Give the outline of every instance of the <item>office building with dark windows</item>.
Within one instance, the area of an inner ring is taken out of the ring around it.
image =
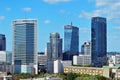
[[[5,35],[1,34],[0,35],[0,51],[6,51],[6,39]]]
[[[64,51],[63,58],[67,60],[72,60],[73,55],[79,54],[79,28],[72,25],[72,22],[71,25],[68,25],[64,26]]]
[[[106,18],[98,17],[92,17],[91,28],[91,37],[92,41],[91,39],[92,43],[92,63],[96,66],[100,66],[100,67],[106,64],[106,60],[107,48],[107,25]]]
[[[12,45],[13,43],[12,47],[13,45],[12,50],[12,61],[13,59],[12,63],[14,66],[13,70],[15,74],[16,73],[33,73],[37,74],[38,71],[37,70],[37,45],[38,44],[37,41],[37,20],[35,19],[22,19],[18,20],[14,20],[12,24],[13,32],[13,39],[12,43],[13,41]]]

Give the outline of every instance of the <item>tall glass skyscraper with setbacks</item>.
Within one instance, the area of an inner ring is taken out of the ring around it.
[[[61,39],[59,34],[55,32],[56,33],[50,33],[50,41],[51,42],[47,43],[47,49],[48,51],[47,50],[48,54],[48,60],[52,60],[61,59],[62,57],[62,39]]]
[[[13,29],[13,42],[12,40],[13,44],[13,56],[12,54],[13,59],[12,63],[14,66],[14,73],[33,73],[37,74],[37,20],[35,19],[19,19],[21,20],[17,20],[13,21],[12,25]]]
[[[66,54],[66,58],[69,56],[69,58],[67,59],[71,60],[72,59],[72,55],[80,54],[79,53],[79,28],[74,26],[71,25],[73,24],[64,26],[64,52],[68,54],[70,54],[67,56]],[[64,56],[65,58],[65,55],[63,55]]]
[[[0,51],[6,51],[6,39],[5,35],[1,34],[0,35]]]
[[[107,48],[107,33],[106,26],[107,28],[106,18],[98,17],[93,17],[92,20],[91,26],[91,30],[92,34],[91,32],[92,46],[92,63],[96,66],[100,66],[100,67],[106,64],[106,60]]]

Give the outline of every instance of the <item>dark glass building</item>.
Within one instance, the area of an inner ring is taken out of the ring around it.
[[[12,51],[13,55],[12,58],[13,56],[14,72],[15,73],[33,73],[33,72],[37,73],[37,20],[35,19],[19,19],[21,20],[17,20],[13,21],[13,53]],[[34,67],[34,72],[33,70]]]
[[[93,17],[92,20],[91,26],[91,30],[92,34],[91,32],[92,46],[92,63],[96,66],[100,66],[100,67],[106,64],[106,60],[107,48],[107,32],[106,28],[107,28],[106,18],[98,17]]]
[[[61,39],[59,34],[57,33],[50,33],[50,42],[48,43],[47,44],[48,60],[52,60],[61,59],[62,57],[62,39]]]
[[[74,26],[71,25],[73,24],[64,26],[64,52],[65,54],[63,54],[64,59],[65,58],[69,58],[67,59],[72,60],[72,56],[78,54],[79,54],[79,28]],[[68,55],[65,55],[66,53]]]
[[[6,51],[6,39],[5,35],[1,34],[0,35],[0,51]]]

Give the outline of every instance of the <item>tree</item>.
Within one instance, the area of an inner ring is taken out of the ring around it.
[[[74,73],[68,73],[67,76],[67,80],[74,80],[78,75]]]

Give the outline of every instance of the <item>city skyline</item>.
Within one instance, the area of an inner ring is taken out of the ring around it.
[[[80,31],[79,32],[79,51],[81,46],[83,42],[92,40],[91,39],[91,17],[96,16],[104,17],[107,18],[107,51],[120,51],[119,43],[120,39],[119,35],[120,35],[119,31],[120,29],[119,25],[120,27],[119,21],[120,21],[119,17],[120,15],[119,13],[120,1],[108,0],[83,0],[85,1],[77,0],[36,0],[32,1],[26,0],[22,0],[19,2],[18,0],[14,1],[5,0],[1,0],[0,3],[0,11],[1,9],[0,18],[0,34],[5,34],[6,38],[6,46],[7,46],[6,50],[8,51],[12,51],[12,25],[11,25],[13,20],[27,18],[33,18],[38,19],[38,51],[44,51],[46,47],[46,44],[49,40],[49,34],[52,32],[57,32],[60,34],[61,38],[64,38],[64,26],[66,25],[70,25],[71,22],[73,22],[73,26],[75,26],[79,27]]]

